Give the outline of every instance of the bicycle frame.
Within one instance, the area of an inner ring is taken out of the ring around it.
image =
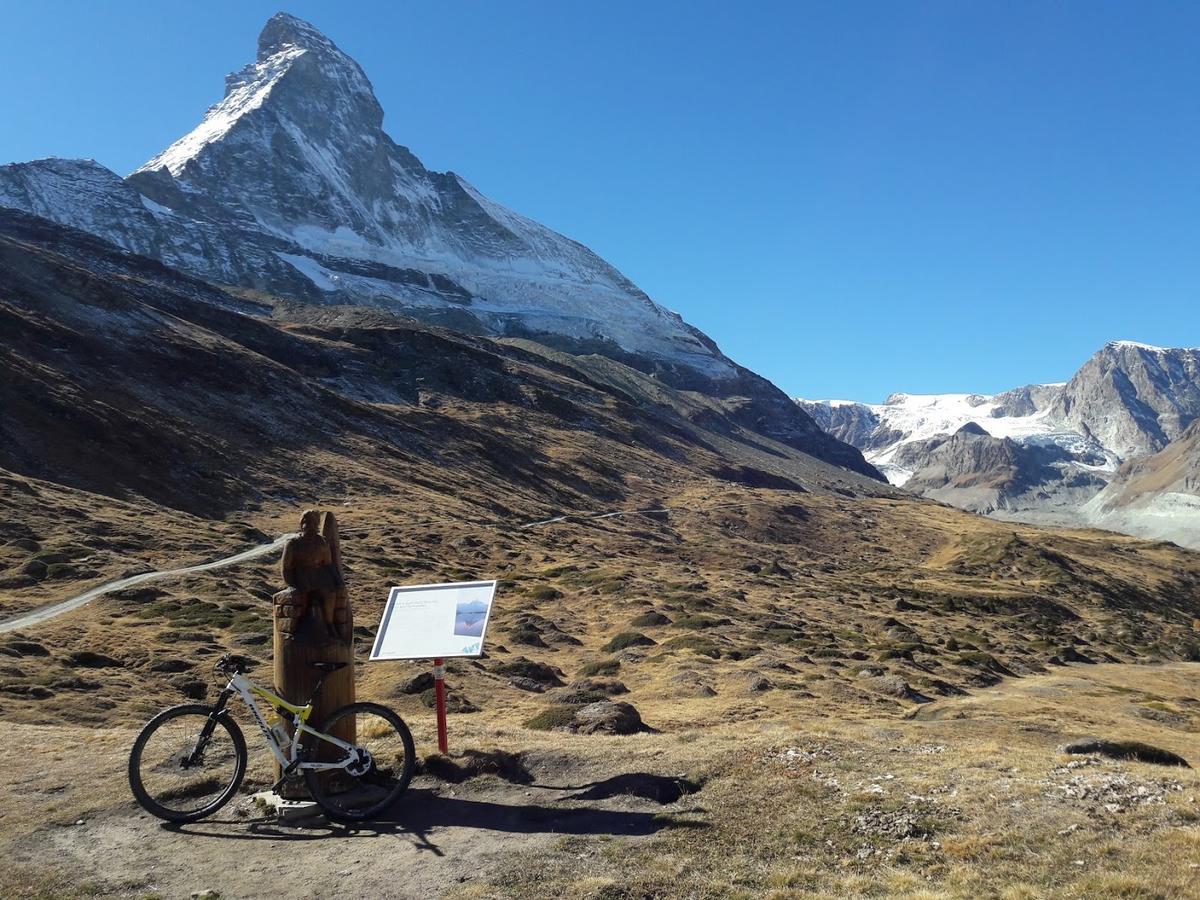
[[[228,700],[235,694],[241,698],[250,711],[276,761],[285,771],[345,769],[354,762],[358,748],[331,735],[318,731],[306,723],[313,710],[312,700],[302,706],[290,703],[271,691],[264,689],[239,673],[233,676],[219,698],[213,715],[218,715],[223,711]],[[347,753],[344,761],[331,763],[317,762],[298,763],[301,733],[311,734],[340,748]],[[256,701],[256,696],[265,699],[281,714],[286,710],[292,716],[293,736],[286,755]]]

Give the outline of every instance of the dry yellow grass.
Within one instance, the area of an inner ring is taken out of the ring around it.
[[[607,819],[579,833],[544,833],[534,825],[515,836],[481,813],[478,820],[447,820],[421,835],[446,850],[445,858],[409,849],[407,841],[322,834],[320,852],[282,836],[249,842],[176,837],[134,814],[121,769],[133,729],[86,732],[67,726],[1,725],[0,771],[5,773],[4,843],[19,864],[0,885],[6,896],[36,867],[42,896],[177,896],[204,886],[246,897],[247,873],[268,869],[277,858],[306,859],[311,880],[297,896],[328,896],[353,853],[355,877],[379,896],[407,896],[398,877],[458,897],[1143,897],[1195,897],[1200,861],[1200,778],[1195,771],[1062,755],[1060,744],[1081,734],[1099,733],[1146,741],[1193,757],[1200,718],[1180,724],[1143,718],[1137,712],[1145,696],[1189,709],[1198,666],[1172,663],[1164,666],[1078,666],[922,707],[920,716],[866,711],[837,717],[773,691],[749,718],[717,713],[710,700],[648,700],[639,704],[650,721],[665,721],[670,708],[675,722],[661,734],[612,737],[533,732],[515,723],[516,711],[497,707],[451,719],[454,748],[502,748],[521,756],[535,777],[532,785],[510,784],[489,775],[452,787],[421,779],[395,816],[402,835],[407,818],[421,818],[423,805],[444,803],[506,808],[516,820],[550,807],[621,811],[655,824],[641,833],[623,835]],[[687,776],[704,786],[666,806],[630,798],[571,803],[563,789],[634,772]],[[130,842],[192,855],[174,871],[149,870]],[[409,709],[419,747],[427,752],[434,740],[431,714]],[[253,833],[253,826],[227,815],[198,834]],[[236,844],[241,875],[205,870]],[[30,759],[28,747],[53,748]]]

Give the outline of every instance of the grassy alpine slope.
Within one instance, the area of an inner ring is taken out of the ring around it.
[[[306,505],[338,512],[358,629],[359,695],[393,704],[414,726],[421,754],[432,752],[429,698],[402,689],[419,666],[362,663],[389,584],[481,577],[503,580],[485,659],[451,663],[453,749],[510,753],[454,758],[484,773],[452,784],[435,764],[389,822],[368,833],[306,833],[294,844],[238,801],[213,824],[171,832],[138,815],[123,781],[123,758],[139,724],[162,705],[214,694],[210,662],[227,649],[253,656],[269,671],[270,593],[279,586],[273,558],[115,593],[25,632],[0,636],[0,728],[5,796],[0,838],[13,865],[0,882],[4,896],[182,896],[205,888],[240,897],[261,892],[262,874],[304,857],[310,897],[352,891],[382,896],[748,896],[752,895],[1179,896],[1193,889],[1199,857],[1195,774],[1125,761],[1072,762],[1056,748],[1085,733],[1145,740],[1194,759],[1200,711],[1194,688],[1200,557],[1176,547],[1092,531],[1051,531],[991,521],[912,497],[804,454],[798,435],[755,423],[740,400],[681,390],[610,358],[568,355],[527,341],[490,341],[348,309],[300,317],[265,297],[236,297],[37,220],[21,220],[0,241],[0,367],[3,371],[0,615],[10,615],[128,573],[222,557],[291,529]],[[653,732],[624,736],[576,735],[553,729],[581,703],[606,695],[634,705]],[[523,527],[571,511],[666,510]]]

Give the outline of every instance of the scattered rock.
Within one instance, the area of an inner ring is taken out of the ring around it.
[[[544,685],[557,687],[563,685],[560,671],[546,664],[533,661],[523,657],[517,657],[516,659],[502,663],[496,667],[494,671],[501,675],[527,677]]]
[[[462,714],[478,712],[479,708],[461,693],[447,688],[446,695],[446,707],[449,712]],[[430,708],[436,708],[436,693],[434,688],[430,688],[420,694],[420,698],[424,705]]]
[[[766,677],[759,675],[752,675],[749,680],[748,689],[751,693],[763,692],[771,689],[773,685]]]
[[[234,639],[234,643],[241,646],[258,646],[268,643],[272,638],[271,634],[260,633],[253,633],[240,636]]]
[[[1134,741],[1113,741],[1102,739],[1090,738],[1068,744],[1063,748],[1063,752],[1069,754],[1097,754],[1118,760],[1130,760],[1161,765],[1191,768],[1186,760],[1174,753],[1145,743]]]
[[[124,662],[110,656],[92,651],[74,651],[68,655],[65,661],[68,666],[91,668],[124,668]]]
[[[940,679],[930,679],[927,683],[927,688],[942,696],[961,696],[968,693],[962,688]]]
[[[400,693],[411,695],[420,694],[434,687],[434,678],[430,672],[424,671],[409,678],[398,687]]]
[[[168,673],[180,673],[194,668],[194,663],[186,660],[178,659],[167,659],[154,662],[149,666],[149,670],[153,672]]]
[[[509,683],[522,690],[537,693],[542,693],[546,689],[544,685],[530,678],[522,676],[513,676],[509,678]]]
[[[1159,779],[1143,781],[1130,777],[1127,773],[1088,772],[1088,763],[1097,761],[1095,757],[1074,761],[1051,772],[1055,776],[1069,775],[1065,782],[1049,780],[1042,783],[1051,790],[1048,795],[1085,807],[1096,813],[1101,811],[1111,814],[1123,813],[1138,807],[1164,804],[1168,794],[1181,792],[1184,788],[1180,782],[1168,779]]]
[[[30,641],[11,641],[5,647],[16,652],[19,656],[46,657],[50,656],[50,651],[41,644]]]
[[[1073,646],[1068,645],[1062,648],[1059,652],[1058,656],[1065,662],[1073,662],[1087,664],[1094,664],[1094,660],[1076,650]]]
[[[579,708],[574,714],[570,729],[581,734],[591,734],[598,733],[624,735],[647,730],[639,713],[633,705],[625,702],[601,701]]]
[[[920,818],[913,812],[905,810],[887,810],[876,807],[869,809],[854,817],[851,823],[852,829],[860,834],[883,836],[898,840],[927,838],[929,835],[928,829],[922,825]]]

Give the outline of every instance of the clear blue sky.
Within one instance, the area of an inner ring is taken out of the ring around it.
[[[729,355],[795,394],[878,400],[891,391],[995,391],[1030,381],[1062,380],[1107,339],[1123,338],[1168,345],[1200,346],[1200,4],[1192,2],[877,2],[873,3],[505,2],[292,3],[283,8],[314,23],[365,66],[386,112],[385,128],[433,169],[456,171],[492,197],[592,247],[666,305],[709,333]],[[3,1],[5,88],[0,94],[0,162],[52,155],[93,157],[124,175],[195,125],[222,92],[224,74],[252,59],[257,33],[277,2],[36,3]]]

